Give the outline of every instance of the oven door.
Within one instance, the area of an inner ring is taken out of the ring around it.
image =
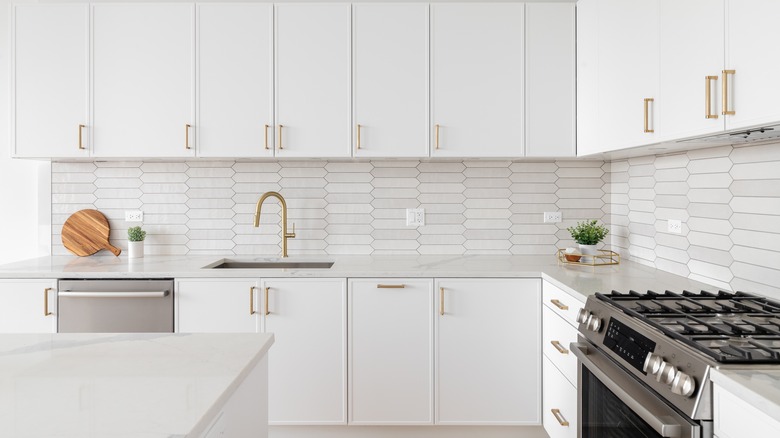
[[[578,357],[578,398],[579,438],[638,438],[642,437],[655,438],[708,438],[712,437],[711,428],[705,426],[704,429],[710,429],[709,436],[704,433],[702,425],[680,414],[655,393],[633,377],[596,348],[584,343],[571,343],[571,351]]]

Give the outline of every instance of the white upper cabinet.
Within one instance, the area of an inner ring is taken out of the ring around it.
[[[428,72],[429,6],[425,4],[356,3],[352,5],[353,89],[354,135],[354,157],[428,157]]]
[[[350,143],[351,137],[350,19],[351,15],[350,3],[285,3],[275,5],[275,37],[276,157],[351,157]]]
[[[576,121],[575,57],[575,3],[527,3],[526,7],[525,82],[525,116],[525,157],[570,157],[576,155],[575,125]]]
[[[721,94],[721,74],[724,64],[723,46],[724,42],[724,0],[659,0],[659,95],[656,104],[659,130],[656,135],[662,140],[670,140],[718,132],[724,130],[724,117],[720,114]]]
[[[524,3],[432,3],[431,11],[431,157],[519,157],[523,155],[524,93]]]
[[[194,4],[177,3],[111,4],[93,4],[92,42],[93,56],[93,157],[194,157],[195,147],[192,127],[194,107]]]
[[[586,155],[600,151],[598,123],[599,118],[598,109],[598,38],[599,0],[579,0],[576,4],[577,36],[576,35],[577,55],[576,60],[577,64],[576,113],[577,111],[576,146],[578,155]]]
[[[197,5],[198,55],[198,90],[197,120],[194,126],[197,142],[198,157],[273,157],[274,144],[273,109],[273,44],[273,5],[258,3],[234,3],[230,4],[202,3]]]
[[[26,4],[14,6],[13,13],[13,96],[11,112],[12,154],[17,157],[47,158],[52,157],[87,157],[89,153],[88,133],[89,125],[88,87],[89,47],[89,10],[86,4]]]
[[[776,44],[780,39],[780,29],[777,25],[777,19],[780,15],[780,2],[773,0],[726,0],[726,54],[725,71],[734,73],[721,72],[721,80],[728,80],[727,101],[728,108],[721,104],[720,113],[725,112],[726,129],[734,129],[780,121],[780,86],[778,86],[778,74],[780,74],[780,60],[775,54]]]

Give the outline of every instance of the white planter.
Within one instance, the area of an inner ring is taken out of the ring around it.
[[[581,261],[583,263],[593,263],[593,257],[588,257],[588,255],[592,256],[598,254],[597,245],[586,245],[580,244],[579,246],[581,254],[583,254]]]
[[[132,242],[128,242],[128,257],[131,259],[140,258],[144,258],[144,241],[140,241],[134,242],[130,241]]]

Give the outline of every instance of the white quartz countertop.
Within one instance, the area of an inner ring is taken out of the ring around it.
[[[123,256],[118,257],[101,255],[89,257],[61,256],[43,257],[0,266],[0,279],[25,278],[31,279],[50,278],[54,279],[93,278],[267,278],[290,277],[313,278],[433,278],[474,278],[543,277],[572,294],[577,294],[584,300],[586,296],[596,292],[625,291],[631,290],[644,291],[650,289],[660,292],[664,290],[718,290],[712,286],[625,260],[619,265],[594,267],[559,264],[553,255],[531,256],[472,255],[371,256],[367,255],[333,256],[310,256],[290,257],[284,261],[334,261],[334,265],[329,269],[204,269],[204,267],[223,259],[263,261],[280,261],[274,257],[205,256],[150,256],[132,261]]]
[[[273,334],[1,334],[0,339],[0,437],[52,438],[162,438],[200,436],[249,373],[265,355],[273,342]]]
[[[711,381],[722,388],[778,421],[780,421],[780,369],[772,370],[716,370],[711,371]]]

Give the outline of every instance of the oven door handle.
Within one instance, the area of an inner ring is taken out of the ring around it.
[[[58,293],[58,297],[79,298],[161,298],[166,297],[170,292],[166,290],[164,291],[155,291],[133,292],[108,292],[98,291],[94,292],[74,291],[62,291]]]
[[[674,419],[667,416],[659,416],[652,412],[645,406],[639,402],[626,391],[622,385],[616,382],[603,371],[588,355],[589,346],[579,343],[570,343],[571,350],[581,363],[583,365],[611,391],[635,413],[640,417],[661,436],[667,438],[677,438],[681,437],[682,431],[681,425],[675,422]]]

